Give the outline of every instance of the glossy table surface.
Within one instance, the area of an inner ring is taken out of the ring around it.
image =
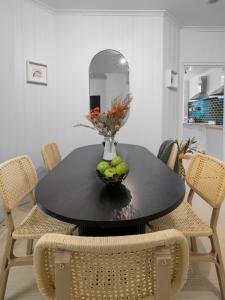
[[[48,214],[60,220],[82,226],[112,228],[144,224],[149,221],[162,216],[172,211],[182,202],[185,192],[185,187],[184,183],[177,174],[172,171],[149,151],[145,148],[137,145],[119,144],[117,147],[117,152],[129,165],[130,170],[128,175],[122,185],[110,187],[106,186],[96,175],[96,164],[102,160],[103,152],[103,145],[95,145],[87,146],[76,149],[72,152],[56,166],[56,168],[42,179],[39,183],[36,190],[36,197],[39,207]]]

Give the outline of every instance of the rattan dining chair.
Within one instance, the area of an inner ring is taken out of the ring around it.
[[[157,157],[161,160],[172,170],[178,171],[178,145],[171,139],[167,140],[165,140],[161,145],[159,149],[159,151]]]
[[[187,277],[189,257],[188,244],[186,239],[181,232],[174,230],[138,235],[111,237],[90,237],[68,236],[56,234],[48,234],[42,237],[38,242],[35,248],[34,257],[34,267],[37,284],[40,291],[47,299],[66,300],[76,300],[80,299],[91,300],[141,299],[158,300],[168,300],[171,296],[176,294],[183,286]]]
[[[24,265],[29,265],[33,263],[33,257],[32,252],[33,244],[33,240],[40,238],[43,234],[50,233],[54,233],[71,234],[74,229],[74,225],[64,223],[46,215],[35,204],[34,190],[38,182],[36,170],[30,158],[26,156],[19,156],[0,165],[0,200],[2,200],[6,215],[6,222],[8,231],[6,244],[1,266],[0,281],[0,300],[4,299],[8,276],[10,267]],[[32,197],[34,206],[22,222],[16,226],[13,219],[12,210],[21,203],[22,200],[28,196]],[[13,252],[14,246],[16,240],[27,240],[27,255],[23,257],[16,257]]]
[[[167,166],[172,170],[174,170],[175,166],[178,156],[178,147],[176,143],[174,143],[171,150],[169,158],[167,162]]]
[[[192,158],[190,162],[186,177],[186,181],[190,188],[190,191],[187,200],[183,202],[180,206],[171,213],[163,217],[153,221],[149,225],[153,231],[169,229],[175,228],[183,232],[188,237],[191,239],[191,260],[196,261],[202,261],[211,262],[215,264],[217,274],[222,297],[225,300],[225,275],[221,252],[216,228],[219,215],[220,208],[225,196],[225,163],[211,156],[200,154],[195,154]],[[192,199],[195,192],[212,207],[212,212],[210,225],[202,221],[192,208]],[[199,253],[198,250],[196,240],[197,237],[209,237],[212,249],[210,253]]]
[[[57,144],[55,143],[49,143],[42,146],[42,155],[45,167],[47,171],[48,172],[52,171],[61,160],[61,157],[59,149]]]

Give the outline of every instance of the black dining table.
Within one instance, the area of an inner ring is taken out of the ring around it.
[[[91,145],[78,148],[73,151],[66,157],[49,173],[38,183],[36,190],[36,195],[37,205],[47,214],[59,220],[78,225],[79,231],[79,235],[88,236],[106,236],[136,234],[140,234],[145,232],[145,225],[150,221],[166,215],[172,211],[183,201],[185,193],[185,184],[177,174],[171,170],[160,160],[148,150],[142,146],[126,144],[117,144],[117,154],[121,156],[123,160],[129,164],[129,173],[125,180],[120,184],[113,186],[108,186],[96,175],[96,166],[102,159],[104,150],[103,145],[99,145]]]

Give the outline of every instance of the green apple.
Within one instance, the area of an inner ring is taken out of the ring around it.
[[[115,167],[122,162],[122,161],[121,157],[117,155],[118,156],[116,156],[112,159],[111,164],[114,168]]]
[[[116,169],[113,167],[109,167],[111,168],[107,168],[104,173],[105,177],[109,178],[113,177],[116,173]]]
[[[98,164],[96,169],[102,174],[104,174],[105,170],[109,168],[110,166],[108,162],[103,161]]]
[[[119,175],[127,174],[129,171],[129,167],[127,163],[123,162],[122,162],[116,166],[116,173]]]

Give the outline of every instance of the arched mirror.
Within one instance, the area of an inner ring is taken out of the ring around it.
[[[90,64],[89,72],[90,88],[90,111],[99,106],[101,112],[106,112],[110,109],[112,100],[120,96],[122,100],[130,93],[129,86],[129,67],[128,63],[126,59],[120,52],[113,50],[108,49],[100,52],[95,55]]]

